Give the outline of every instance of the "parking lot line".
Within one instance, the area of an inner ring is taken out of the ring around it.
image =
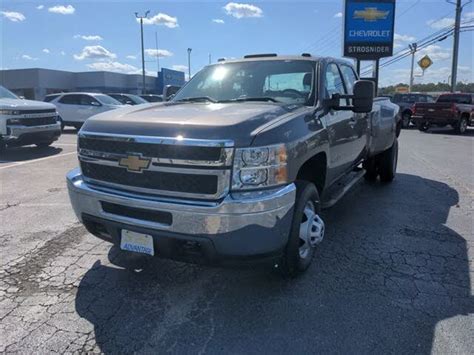
[[[68,153],[55,155],[53,156],[40,158],[28,161],[21,162],[17,162],[13,164],[1,167],[0,166],[0,170],[16,167],[32,163],[43,161],[60,157],[69,156],[67,155],[77,154],[77,152],[75,150],[74,152],[70,152]]]

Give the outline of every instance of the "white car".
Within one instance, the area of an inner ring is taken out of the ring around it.
[[[78,93],[66,93],[47,95],[44,101],[49,102],[55,105],[59,114],[59,118],[61,123],[61,127],[68,126],[72,126],[79,129],[88,118],[97,114],[119,108],[124,107],[119,101],[107,95],[98,93]]]
[[[39,147],[44,147],[48,146],[58,139],[61,133],[60,125],[55,105],[38,101],[26,100],[21,99],[11,92],[2,86],[0,86],[0,152],[6,147],[21,146],[33,144]]]

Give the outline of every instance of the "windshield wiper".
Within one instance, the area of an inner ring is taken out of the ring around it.
[[[217,103],[218,101],[208,96],[202,96],[200,97],[193,97],[185,98],[177,100],[174,100],[174,102],[191,102],[204,101],[208,101],[213,103]]]
[[[247,97],[245,98],[240,98],[225,100],[218,101],[219,103],[232,102],[237,102],[256,101],[268,101],[277,103],[282,102],[271,97]]]

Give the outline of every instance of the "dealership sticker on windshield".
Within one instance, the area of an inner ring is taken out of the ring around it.
[[[154,256],[154,251],[153,240],[152,236],[148,235],[127,230],[121,230],[121,241],[120,248],[123,250],[146,254]]]

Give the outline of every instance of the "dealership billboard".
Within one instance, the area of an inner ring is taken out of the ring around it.
[[[345,6],[344,29],[344,56],[361,60],[375,60],[393,55],[394,26],[395,14],[395,0],[345,0]]]

